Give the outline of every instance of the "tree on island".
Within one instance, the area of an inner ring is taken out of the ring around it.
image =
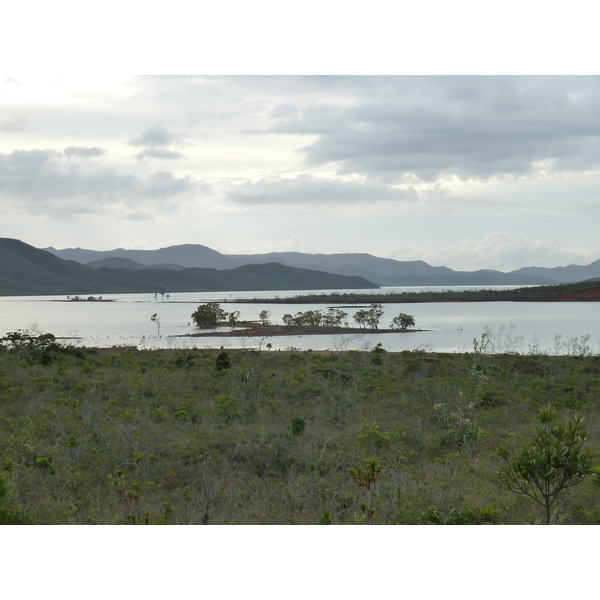
[[[353,317],[354,321],[362,328],[378,329],[379,322],[384,312],[381,304],[373,303],[369,310],[362,309],[356,312]]]
[[[344,325],[348,326],[347,319],[348,313],[345,312],[339,309],[329,308],[328,312],[323,315],[322,324],[327,327],[340,327]]]
[[[400,313],[398,316],[394,317],[390,325],[390,329],[406,329],[415,325],[415,321],[413,315],[408,315],[404,313]]]
[[[195,312],[191,316],[192,319],[199,328],[209,328],[216,327],[219,322],[225,320],[227,316],[227,314],[221,307],[219,303],[215,302],[210,302],[199,306]]]

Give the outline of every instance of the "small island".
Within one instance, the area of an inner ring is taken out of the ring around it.
[[[115,302],[115,299],[105,299],[101,296],[95,297],[96,296],[81,297],[77,295],[75,296],[67,296],[66,299],[51,300],[57,302]]]
[[[379,329],[379,324],[384,312],[380,304],[374,303],[367,307],[359,307],[352,317],[358,327],[350,327],[348,320],[348,313],[332,307],[326,312],[314,310],[283,315],[283,325],[270,323],[270,311],[264,310],[259,313],[259,321],[239,321],[240,311],[227,312],[216,302],[209,302],[199,306],[191,316],[195,324],[205,331],[189,334],[178,335],[173,337],[244,337],[248,336],[263,337],[301,335],[321,335],[379,333],[391,333],[424,331],[417,329],[409,329],[415,325],[414,316],[401,313],[394,317],[387,329]],[[216,331],[215,327],[231,327],[230,331]],[[152,315],[151,319],[157,322],[157,315]]]
[[[409,333],[428,331],[423,329],[370,329],[350,327],[300,326],[272,325],[264,326],[257,322],[252,322],[244,321],[235,325],[233,329],[226,331],[220,331],[212,330],[186,334],[175,335],[170,337],[267,337],[286,336],[319,335],[358,334]],[[228,326],[227,322],[220,322],[218,326]]]

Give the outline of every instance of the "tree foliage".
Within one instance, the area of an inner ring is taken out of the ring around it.
[[[288,313],[284,314],[282,318],[284,325],[291,327],[341,327],[347,324],[347,313],[339,309],[331,308],[325,313],[320,310],[310,310],[303,312],[299,312],[293,316]]]
[[[362,328],[378,329],[380,319],[383,315],[384,311],[381,304],[373,303],[369,309],[362,309],[356,312],[353,317],[354,321]]]
[[[563,490],[581,483],[586,477],[592,475],[594,470],[591,464],[594,454],[581,448],[589,437],[583,425],[583,417],[576,415],[564,424],[558,422],[558,413],[553,409],[548,407],[541,410],[537,418],[541,425],[536,429],[532,441],[525,444],[519,452],[513,456],[506,447],[498,448],[498,455],[505,461],[506,466],[497,469],[502,484],[514,493],[527,496],[544,508],[546,524],[550,523],[551,509],[557,497]]]
[[[390,327],[392,329],[406,329],[415,325],[415,320],[413,316],[404,313],[400,313],[399,315],[393,318]]]
[[[211,302],[200,305],[191,316],[192,319],[199,328],[211,328],[217,326],[218,322],[222,321],[227,318],[227,313],[222,309],[219,303],[215,302]]]

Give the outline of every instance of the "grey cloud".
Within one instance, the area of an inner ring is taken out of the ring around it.
[[[296,115],[298,112],[298,107],[290,102],[279,104],[273,108],[272,115],[273,118],[289,118]]]
[[[482,268],[495,268],[507,271],[527,265],[543,264],[547,266],[563,266],[567,264],[585,264],[594,258],[591,254],[566,250],[559,241],[541,242],[522,236],[513,236],[506,232],[490,232],[481,239],[464,239],[460,243],[441,249],[422,246],[413,246],[399,245],[388,252],[386,257],[402,260],[421,259],[431,264],[462,265],[462,269],[471,270]]]
[[[77,147],[71,146],[64,149],[63,153],[69,158],[73,157],[78,158],[91,158],[104,155],[107,153],[104,149],[97,147]]]
[[[135,222],[141,222],[152,221],[155,217],[151,214],[146,212],[140,211],[134,211],[136,212],[126,213],[123,217],[125,220]]]
[[[131,139],[128,143],[135,146],[141,146],[151,148],[168,146],[175,141],[175,136],[164,127],[154,126],[143,131],[140,137]]]
[[[184,155],[178,152],[165,149],[148,149],[141,152],[136,155],[139,160],[143,160],[147,158],[153,159],[166,160],[178,159],[183,157]]]
[[[45,166],[59,155],[56,151],[50,150],[41,150],[38,149],[29,151],[21,150],[16,150],[9,154],[0,154],[0,191],[5,183],[9,184],[18,180],[25,185],[28,177],[32,174],[45,168]]]
[[[359,173],[391,180],[400,180],[407,175],[415,175],[423,180],[433,181],[444,175],[457,175],[463,179],[526,174],[534,169],[533,163],[546,160],[552,161],[551,169],[579,171],[599,167],[600,160],[600,77],[437,77],[433,78],[405,77],[359,78],[352,85],[343,80],[346,96],[334,96],[306,104],[299,113],[279,119],[273,127],[273,132],[318,135],[318,139],[302,149],[308,166],[336,165],[340,173]]]
[[[163,202],[171,202],[182,195],[206,194],[210,190],[206,184],[188,177],[178,177],[168,171],[158,171],[150,175],[140,176],[129,173],[121,174],[115,168],[93,169],[83,169],[76,165],[64,164],[60,154],[51,150],[35,150],[31,151],[16,151],[10,154],[0,154],[0,196],[10,200],[25,201],[34,209],[52,205],[54,211],[59,213],[61,209],[81,213],[102,211],[100,204],[121,205],[135,205],[146,200],[159,200]],[[70,202],[74,198],[78,202]]]
[[[20,132],[25,130],[26,119],[22,117],[15,117],[3,122],[0,126],[0,130],[8,133],[15,132]]]
[[[191,178],[187,176],[182,178],[178,178],[168,171],[160,171],[148,176],[140,188],[138,193],[142,196],[147,196],[155,198],[162,198],[187,192],[192,190],[192,182]],[[202,189],[207,192],[207,187],[203,185]]]
[[[254,183],[250,182],[245,182],[227,194],[227,199],[237,204],[256,205],[269,205],[278,204],[283,206],[328,203],[349,204],[362,202],[395,201],[416,201],[416,193],[412,190],[396,189],[380,184],[329,180],[317,178],[306,175],[302,175],[292,179],[264,179]]]

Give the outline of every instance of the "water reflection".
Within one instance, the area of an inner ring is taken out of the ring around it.
[[[0,297],[0,333],[30,328],[52,333],[80,345],[101,347],[134,346],[141,348],[264,348],[269,342],[274,350],[285,350],[290,348],[319,350],[368,349],[379,343],[389,351],[425,349],[430,351],[457,352],[472,350],[474,337],[478,339],[487,328],[491,333],[496,351],[535,351],[572,353],[583,340],[593,354],[600,352],[599,331],[600,303],[520,303],[510,302],[464,303],[385,304],[380,327],[387,328],[393,317],[403,312],[413,315],[420,332],[372,334],[367,330],[361,335],[282,336],[266,338],[244,337],[173,337],[198,331],[191,321],[191,315],[200,301],[227,302],[226,310],[240,310],[240,320],[257,320],[261,310],[270,310],[272,323],[282,323],[283,314],[311,310],[328,310],[328,304],[228,304],[236,298],[287,297],[298,295],[297,291],[284,292],[171,293],[168,301],[154,298],[154,294],[124,294],[103,296],[113,302],[65,302],[65,296],[15,297]],[[156,313],[161,319],[160,338],[151,316]],[[426,288],[385,288],[384,291],[418,291]],[[350,320],[355,311],[345,308]]]

